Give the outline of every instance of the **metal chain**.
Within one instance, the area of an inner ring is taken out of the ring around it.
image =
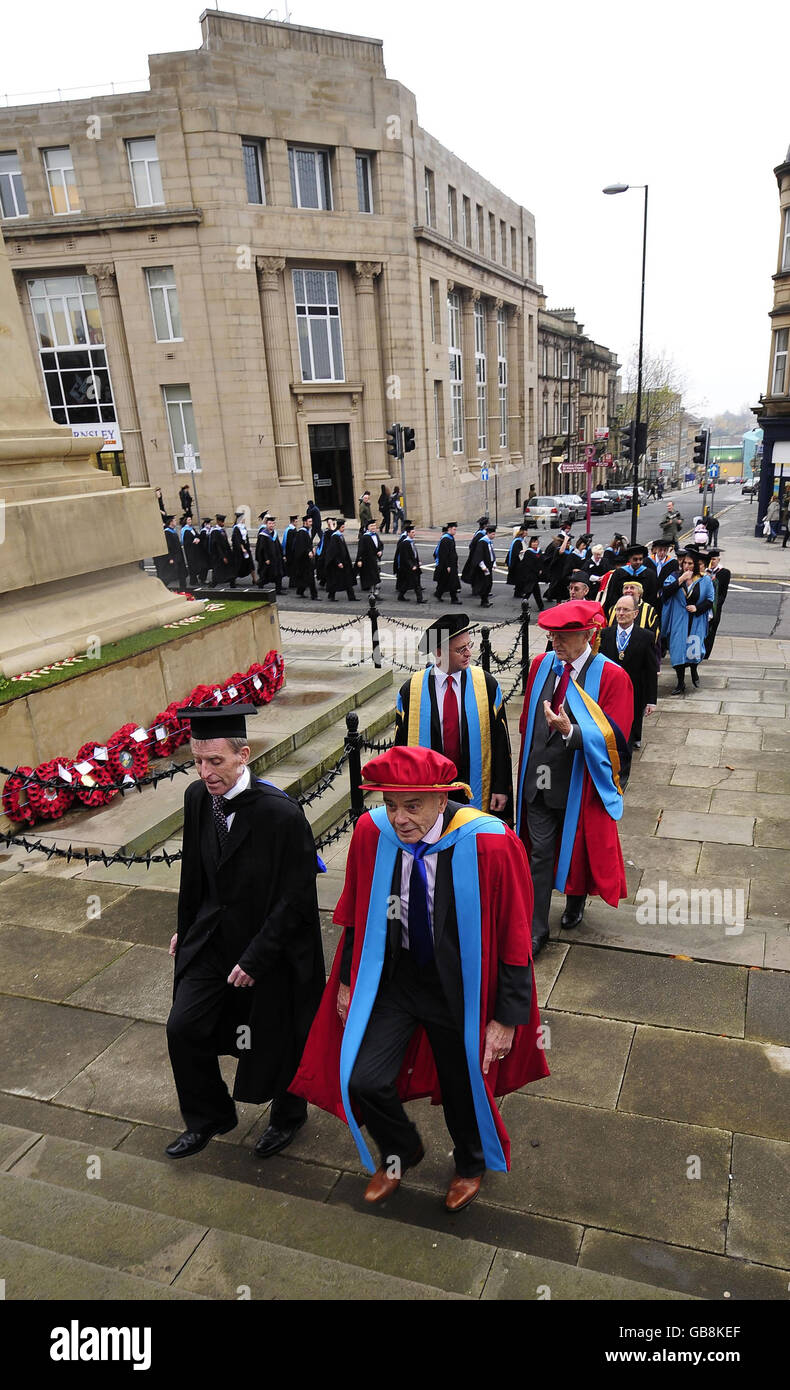
[[[280,631],[292,635],[299,635],[319,636],[341,630],[357,624],[369,615],[364,612],[346,622],[345,622],[317,629],[305,628],[292,628],[280,624]]]
[[[311,792],[294,798],[300,806],[304,807],[319,799],[324,792],[330,788],[341,771],[349,756],[349,751],[345,748],[335,767],[318,782]]]

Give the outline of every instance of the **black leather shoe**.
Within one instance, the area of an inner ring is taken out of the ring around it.
[[[532,952],[533,960],[537,957],[550,938],[548,931],[546,933],[532,939]]]
[[[255,1155],[260,1158],[266,1158],[280,1152],[291,1143],[296,1134],[306,1124],[306,1117],[290,1125],[279,1127],[270,1124],[255,1144],[254,1151]]]
[[[680,696],[685,694],[685,686],[678,685],[675,689],[669,693],[673,696]]]
[[[566,906],[561,918],[561,928],[565,930],[576,928],[582,923],[586,904],[586,895],[575,896],[569,894],[566,899]]]
[[[165,1151],[168,1156],[175,1159],[193,1155],[205,1148],[214,1136],[228,1133],[237,1126],[238,1121],[235,1117],[232,1122],[228,1123],[209,1126],[196,1131],[185,1131],[179,1137],[166,1147]]]
[[[691,671],[691,677],[692,683],[695,688],[698,688],[700,684],[699,676],[695,671]]]

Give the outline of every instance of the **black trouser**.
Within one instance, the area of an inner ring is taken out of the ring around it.
[[[462,1034],[450,1011],[435,964],[420,969],[406,949],[401,951],[391,979],[382,979],[364,1037],[349,1081],[350,1092],[360,1108],[363,1122],[380,1151],[383,1166],[394,1157],[406,1168],[422,1142],[415,1125],[408,1119],[395,1085],[409,1041],[419,1023],[425,1027],[434,1057],[440,1084],[445,1121],[454,1142],[455,1169],[460,1176],[473,1177],[485,1172],[485,1163],[477,1124]]]
[[[675,673],[677,678],[677,683],[680,688],[685,688],[685,676],[686,664],[679,666],[674,666]],[[687,663],[692,676],[692,681],[697,677],[698,663]]]
[[[549,933],[549,915],[555,875],[555,864],[557,840],[561,834],[565,811],[565,806],[553,807],[547,805],[542,792],[538,791],[535,800],[527,803],[527,826],[531,848],[529,856],[534,898],[532,928],[532,940],[536,942],[546,938]]]
[[[436,598],[441,598],[448,591],[453,598],[460,591],[460,581],[456,573],[448,573],[445,570],[437,581],[436,594]]]
[[[232,1123],[236,1117],[235,1106],[220,1071],[219,1055],[234,1053],[238,1020],[238,993],[248,994],[253,987],[236,987],[227,985],[227,977],[235,962],[227,964],[220,947],[210,942],[194,958],[178,981],[167,1025],[168,1048],[181,1110],[187,1131],[195,1131],[217,1124]],[[277,1127],[288,1126],[306,1117],[307,1101],[286,1091],[274,1097],[269,1119]]]
[[[633,747],[635,743],[641,742],[643,729],[644,706],[638,705],[635,700],[634,715],[631,731],[629,738],[629,746]]]

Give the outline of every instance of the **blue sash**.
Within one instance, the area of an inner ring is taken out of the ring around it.
[[[481,976],[481,912],[476,840],[478,834],[505,834],[504,824],[492,817],[462,811],[464,823],[444,835],[425,852],[430,854],[454,847],[452,873],[460,951],[464,1005],[464,1046],[474,1106],[486,1167],[505,1172],[507,1167],[481,1070],[480,1042]],[[387,908],[398,850],[408,851],[390,826],[385,806],[369,812],[379,832],[362,953],[342,1041],[340,1060],[340,1089],[345,1114],[363,1164],[372,1173],[376,1166],[353,1113],[348,1089],[351,1076],[380,985],[387,938],[388,919]]]
[[[468,732],[469,754],[469,785],[472,791],[472,805],[482,811],[483,779],[482,736],[479,710],[473,681],[467,669],[462,675],[462,697]],[[420,705],[419,745],[424,748],[431,748],[431,714],[430,691],[428,677],[430,673],[427,669],[423,675]]]

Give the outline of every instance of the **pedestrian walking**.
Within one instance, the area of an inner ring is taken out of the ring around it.
[[[362,592],[376,591],[380,583],[380,562],[383,551],[383,543],[378,533],[375,519],[371,516],[366,529],[360,532],[355,563],[356,572]]]
[[[302,519],[300,527],[296,532],[293,547],[291,586],[300,598],[305,596],[304,590],[309,588],[311,600],[319,600],[316,584],[315,559],[315,539],[312,531],[311,518],[307,514]]]
[[[405,518],[403,532],[398,542],[393,561],[393,572],[396,577],[396,587],[398,601],[406,601],[406,594],[411,591],[415,592],[417,604],[422,604],[427,602],[422,593],[421,571],[419,554],[414,537],[415,525],[413,521]]]
[[[276,517],[268,513],[256,540],[256,559],[258,567],[258,587],[273,584],[277,595],[283,594],[284,561],[281,544],[276,531]]]
[[[726,600],[731,578],[731,570],[721,565],[720,559],[721,553],[718,548],[712,548],[709,552],[709,561],[707,569],[707,575],[714,587],[714,606],[711,614],[706,641],[706,658],[710,657],[721,618],[724,604]]]
[[[389,534],[390,530],[391,516],[391,504],[392,500],[389,488],[384,483],[382,485],[377,504],[381,517],[381,529],[383,533]]]
[[[646,628],[639,626],[636,607],[633,596],[624,592],[616,602],[613,615],[614,623],[602,631],[599,650],[602,655],[619,664],[629,677],[633,688],[633,720],[629,742],[631,749],[641,747],[644,714],[653,714],[657,707],[657,686],[658,670],[657,649],[654,634]]]
[[[434,580],[436,587],[436,599],[441,602],[445,593],[449,593],[451,605],[459,605],[460,580],[458,572],[458,558],[455,537],[458,523],[454,521],[445,525],[440,539],[434,552],[435,563]]]
[[[373,514],[370,499],[371,495],[369,491],[365,490],[359,501],[359,508],[358,512],[359,524],[359,531],[361,535],[373,519]]]
[[[480,607],[485,608],[491,607],[490,596],[493,584],[493,576],[496,565],[496,556],[493,542],[497,527],[489,523],[485,529],[485,534],[477,538],[470,558],[471,564],[470,582],[473,594],[480,598]]]
[[[345,517],[340,517],[329,542],[325,568],[327,594],[329,601],[336,601],[336,590],[345,589],[349,601],[359,601],[354,589],[355,573],[345,538]]]
[[[679,570],[665,580],[663,590],[662,619],[662,635],[667,639],[669,658],[677,676],[677,686],[671,693],[676,696],[685,694],[685,668],[689,667],[693,686],[699,686],[698,664],[706,657],[705,643],[715,596],[712,580],[703,573],[703,561],[699,555],[687,550],[681,555]]]
[[[662,536],[667,543],[674,545],[680,532],[683,527],[683,521],[681,516],[674,507],[674,503],[670,500],[667,505],[667,510],[660,523],[660,527]]]

